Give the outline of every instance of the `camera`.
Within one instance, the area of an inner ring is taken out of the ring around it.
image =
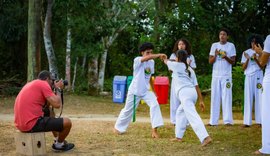
[[[57,75],[58,74],[53,73],[52,74],[53,81],[58,82],[59,80],[60,79],[56,79],[58,78]],[[66,86],[68,85],[68,80],[62,80],[65,87]]]
[[[68,84],[68,80],[63,80],[64,87],[65,86],[69,85]]]

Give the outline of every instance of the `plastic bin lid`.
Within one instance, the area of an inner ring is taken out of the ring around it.
[[[125,76],[120,76],[116,75],[115,77],[114,75],[114,81],[126,81],[127,77]]]
[[[168,85],[169,83],[169,78],[165,76],[157,76],[154,81],[154,84],[163,85]]]

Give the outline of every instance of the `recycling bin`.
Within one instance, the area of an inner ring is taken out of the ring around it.
[[[114,77],[113,82],[113,102],[118,103],[124,103],[126,94],[126,87],[127,77],[125,76],[118,76],[118,75]]]

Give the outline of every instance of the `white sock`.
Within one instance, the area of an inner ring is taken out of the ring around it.
[[[64,142],[60,143],[57,141],[56,140],[55,147],[60,148],[64,145]]]

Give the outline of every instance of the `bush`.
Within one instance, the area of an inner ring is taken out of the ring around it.
[[[245,78],[243,70],[240,63],[238,62],[236,66],[234,67],[233,68],[232,77],[233,85],[232,89],[233,95],[232,94],[233,98],[233,106],[242,106],[244,102],[244,80]]]

